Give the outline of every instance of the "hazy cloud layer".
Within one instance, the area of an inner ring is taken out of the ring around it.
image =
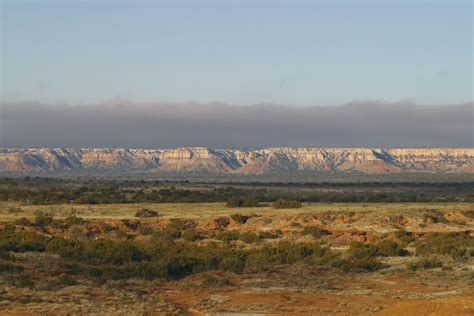
[[[140,104],[118,102],[84,106],[50,105],[30,103],[2,103],[0,115],[0,146],[22,146],[117,147],[150,148],[191,146],[226,147],[315,146],[320,147],[420,147],[473,146],[473,103],[450,105],[419,105],[403,102],[395,103],[361,102],[338,106],[290,107],[273,105],[233,106],[222,104]]]

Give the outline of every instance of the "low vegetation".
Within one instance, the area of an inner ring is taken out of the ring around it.
[[[383,295],[393,302],[393,290],[404,297],[407,284],[416,284],[421,297],[435,298],[432,285],[462,289],[471,283],[467,268],[474,260],[474,247],[472,235],[472,204],[406,204],[394,203],[360,204],[305,203],[319,201],[398,201],[405,198],[423,200],[452,198],[451,192],[436,195],[438,185],[412,186],[408,184],[370,185],[378,190],[368,191],[367,184],[314,185],[280,184],[251,185],[206,184],[174,183],[147,181],[58,180],[58,185],[46,179],[15,179],[0,181],[0,194],[18,189],[19,195],[2,204],[0,223],[0,277],[3,308],[19,308],[22,312],[36,303],[37,311],[54,302],[63,308],[69,303],[73,314],[76,307],[103,303],[103,297],[114,298],[122,308],[125,302],[137,300],[146,307],[162,293],[172,301],[182,302],[181,293],[192,293],[193,300],[186,301],[195,310],[212,313],[220,310],[224,303],[216,303],[232,288],[232,293],[242,293],[260,303],[251,293],[259,293],[264,300],[272,296],[268,288],[288,289],[279,302],[287,310],[305,301],[311,302],[306,295],[334,295],[332,311],[351,312],[352,304],[345,310],[340,298],[364,296],[364,302],[373,299],[372,309],[379,306]],[[130,204],[136,200],[157,202],[221,201],[213,204]],[[123,200],[123,205],[74,205],[87,202],[105,204]],[[64,205],[35,205],[60,201]],[[361,284],[369,287],[366,294],[361,294]],[[464,192],[464,188],[454,185],[450,188]],[[463,193],[455,198],[464,202]],[[14,202],[21,195],[22,203]]]
[[[431,255],[435,254],[442,255],[446,255],[450,256],[454,258],[460,258],[469,255],[468,249],[474,247],[474,240],[466,233],[435,233],[431,234],[422,240],[417,241],[416,246],[416,251],[417,255]]]
[[[106,204],[129,203],[187,203],[226,202],[229,207],[257,207],[263,202],[274,202],[280,199],[307,202],[407,202],[474,202],[474,182],[424,183],[394,182],[340,183],[268,183],[264,185],[260,183],[234,184],[206,183],[204,187],[198,183],[194,184],[186,181],[171,182],[167,181],[94,180],[90,179],[86,180],[35,178],[27,177],[23,178],[0,178],[0,201],[16,201],[38,205],[57,204]],[[427,220],[444,220],[435,214],[427,214]],[[11,208],[10,214],[21,214],[21,208]]]
[[[443,264],[440,260],[433,258],[423,258],[413,263],[409,264],[408,268],[413,271],[438,268],[443,266]]]
[[[297,200],[279,199],[274,202],[273,201],[272,207],[276,209],[285,209],[300,208],[302,207],[302,203],[301,202]]]

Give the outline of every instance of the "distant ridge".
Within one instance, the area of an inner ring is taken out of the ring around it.
[[[236,174],[258,175],[299,172],[342,173],[388,174],[392,173],[411,172],[474,174],[474,148],[275,148],[252,150],[228,149],[213,149],[198,147],[171,149],[129,149],[107,148],[9,148],[0,148],[0,173],[41,173],[87,171],[99,170],[116,172],[183,173]]]

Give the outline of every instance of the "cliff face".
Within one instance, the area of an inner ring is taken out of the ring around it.
[[[273,148],[254,150],[191,148],[161,149],[63,148],[0,148],[0,172],[33,173],[64,171],[97,170],[164,173],[203,172],[217,174],[263,174],[276,172],[291,171],[340,172],[387,173],[407,172],[466,173],[474,173],[474,148],[410,148],[402,149],[362,148]]]

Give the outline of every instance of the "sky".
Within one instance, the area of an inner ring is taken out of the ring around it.
[[[1,27],[0,94],[3,101],[21,102],[26,101],[54,104],[96,104],[112,100],[126,100],[136,102],[220,102],[233,105],[278,104],[292,106],[337,105],[359,100],[373,100],[383,102],[409,101],[424,104],[456,104],[473,101],[473,1],[309,1],[301,2],[279,1],[168,1],[41,1],[1,0]]]

